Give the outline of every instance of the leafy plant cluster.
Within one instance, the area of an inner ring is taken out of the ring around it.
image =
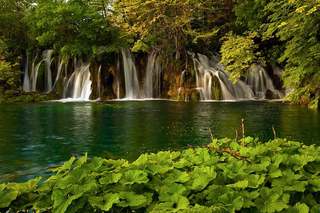
[[[115,160],[96,157],[87,161],[87,154],[77,160],[73,157],[61,167],[54,169],[55,174],[40,184],[41,176],[24,183],[4,183],[0,185],[0,211],[15,210],[13,211],[40,210],[47,212],[187,212],[308,212],[320,212],[319,194],[320,188],[320,148],[314,145],[308,147],[300,143],[277,139],[264,143],[259,142],[254,138],[246,137],[246,146],[241,145],[235,140],[228,139],[220,140],[214,139],[212,143],[204,148],[191,148],[181,151],[167,151],[154,154],[143,154],[135,161],[131,163],[123,159]]]

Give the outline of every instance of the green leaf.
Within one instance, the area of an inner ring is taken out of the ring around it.
[[[100,179],[99,180],[100,184],[111,184],[116,183],[121,179],[122,175],[121,173],[109,173],[105,175],[106,176]]]
[[[265,179],[265,177],[261,175],[255,175],[251,174],[247,176],[248,183],[248,187],[251,188],[257,188],[262,184],[264,183]]]
[[[77,160],[74,164],[75,167],[79,167],[82,166],[86,161],[87,163],[87,153],[86,151],[85,156],[82,157]]]
[[[147,198],[145,196],[136,194],[137,193],[131,192],[120,192],[119,196],[121,199],[121,200],[117,205],[120,207],[126,207],[131,206],[133,207],[138,206],[146,202],[147,200]]]
[[[174,182],[183,183],[187,182],[190,178],[189,174],[186,172],[182,172],[179,170],[175,169],[171,172],[173,173],[168,174],[168,177],[166,179],[170,180],[170,182]]]
[[[4,208],[9,207],[9,206],[13,200],[14,201],[17,197],[18,195],[18,191],[10,190],[5,192],[0,192],[0,208]]]
[[[70,170],[73,163],[75,159],[74,155],[73,157],[71,157],[69,161],[64,163],[63,166],[53,169],[51,170],[54,172],[60,173],[61,172],[65,170]]]
[[[219,201],[227,206],[229,212],[233,212],[235,210],[240,210],[242,208],[243,202],[243,198],[236,192],[227,192],[219,197]]]
[[[142,171],[136,170],[128,170],[130,171],[126,171],[120,181],[121,184],[127,185],[131,185],[135,183],[139,183],[138,184],[142,183],[146,183],[150,180],[147,177],[147,173]]]
[[[119,203],[120,202],[118,194],[109,193],[103,196],[92,196],[88,198],[89,201],[92,206],[96,206],[102,210],[104,211],[108,211],[112,208],[113,204]]]
[[[161,165],[152,165],[154,164],[150,165],[149,164],[148,169],[150,169],[153,175],[157,174],[161,174],[162,175],[173,169],[173,166]]]
[[[172,183],[168,189],[168,192],[172,194],[176,193],[182,195],[184,191],[185,193],[186,189],[182,184],[173,183],[173,185]]]
[[[186,209],[187,208],[189,204],[189,200],[187,198],[176,193],[177,194],[174,194],[171,200],[175,205],[176,203],[176,207],[174,211],[174,212],[184,209]]]
[[[52,196],[54,201],[53,208],[53,213],[59,213],[66,212],[67,209],[72,202],[73,201],[77,199],[82,196],[82,194],[70,195],[72,196],[65,194],[65,192],[64,191],[59,189],[55,189]]]
[[[261,198],[259,198],[254,201],[255,205],[261,213],[262,212],[267,212],[269,213],[277,211],[278,212],[284,209],[284,208],[288,208],[285,201],[281,198],[282,194],[282,191],[277,188],[270,189],[265,187],[262,187],[260,191]]]
[[[244,181],[239,181],[233,184],[232,184],[225,185],[232,188],[236,188],[243,189],[247,187],[248,187],[248,180],[242,180]]]
[[[309,213],[309,208],[306,204],[298,202],[299,203],[296,203],[293,207],[289,207],[286,211],[288,213]]]

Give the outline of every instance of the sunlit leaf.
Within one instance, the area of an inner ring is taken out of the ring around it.
[[[146,202],[147,200],[147,198],[145,196],[141,195],[137,195],[136,193],[132,192],[120,192],[119,196],[121,199],[121,200],[117,205],[121,207],[133,206],[138,206]]]
[[[150,180],[147,177],[147,173],[142,171],[136,170],[130,170],[126,172],[125,172],[123,176],[119,182],[125,185],[130,185],[136,183],[140,184],[141,183],[146,183]]]
[[[119,196],[117,194],[109,193],[103,196],[92,196],[88,198],[89,201],[92,206],[96,206],[102,210],[104,211],[108,211],[112,208],[113,204],[115,204],[119,202]]]

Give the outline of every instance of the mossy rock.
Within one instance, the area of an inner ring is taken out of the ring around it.
[[[47,96],[47,100],[57,100],[61,99],[61,96],[57,93],[54,91],[52,91],[48,93]]]
[[[265,99],[271,100],[274,99],[279,99],[279,98],[278,94],[274,92],[269,89],[268,88],[265,95]]]
[[[191,92],[190,99],[188,99],[192,102],[199,102],[200,98],[200,93],[197,89],[193,89]]]
[[[101,91],[100,100],[110,100],[115,99],[117,98],[113,91],[111,87],[109,87],[105,88],[105,89]]]
[[[55,87],[58,94],[62,97],[63,95],[64,86],[63,85],[63,79],[61,78],[62,79],[58,79],[56,82],[56,83]]]
[[[212,76],[212,90],[213,100],[221,100],[222,93],[221,86],[219,79],[215,76]]]

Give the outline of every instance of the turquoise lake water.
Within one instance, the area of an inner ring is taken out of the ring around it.
[[[171,101],[156,100],[152,101],[119,101],[97,102],[81,102],[67,103],[53,102],[22,104],[0,104],[0,182],[17,181],[25,181],[40,175],[45,177],[51,174],[50,168],[65,162],[73,155],[82,156],[86,151],[89,157],[98,156],[109,158],[123,158],[134,161],[140,154],[155,152],[162,150],[178,150],[189,145],[195,146],[209,144],[211,139],[208,127],[211,127],[214,137],[219,138],[229,137],[234,139],[236,130],[241,131],[241,119],[244,118],[245,124],[245,132],[247,136],[258,137],[262,142],[274,139],[272,128],[273,124],[278,136],[290,140],[303,142],[308,145],[315,144],[320,144],[320,117],[319,110],[309,109],[302,106],[295,106],[280,102],[265,102],[259,101],[237,102],[210,102],[188,103]]]

